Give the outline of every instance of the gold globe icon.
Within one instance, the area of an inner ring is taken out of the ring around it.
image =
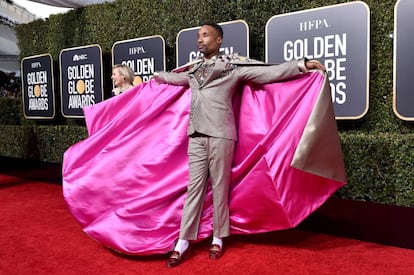
[[[78,80],[76,84],[76,89],[79,94],[83,94],[85,91],[85,82],[82,80]]]
[[[40,97],[41,93],[41,90],[39,85],[35,85],[34,88],[34,93],[36,97]]]
[[[139,76],[135,76],[133,81],[133,85],[135,86],[141,84],[143,82],[141,77]]]

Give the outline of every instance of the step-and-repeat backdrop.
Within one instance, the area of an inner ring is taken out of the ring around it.
[[[361,1],[347,3],[277,15],[270,18],[265,26],[266,44],[265,61],[269,63],[281,63],[295,59],[307,58],[319,60],[325,65],[330,82],[332,99],[336,118],[350,120],[362,118],[368,111],[369,104],[370,52],[370,11],[368,6]],[[61,111],[64,117],[83,118],[82,108],[104,100],[103,78],[111,78],[103,75],[102,52],[98,44],[61,50],[59,59]],[[394,93],[393,108],[396,115],[403,120],[414,120],[414,95],[411,91],[410,68],[414,62],[414,55],[411,50],[414,40],[414,33],[410,30],[413,24],[414,0],[398,0],[395,7],[394,58]],[[24,109],[25,117],[31,119],[52,119],[55,115],[56,101],[53,78],[53,61],[49,53],[25,58],[21,62]],[[134,84],[138,85],[149,80],[155,71],[165,70],[165,41],[160,35],[115,42],[112,48],[112,65],[125,64],[131,68],[135,75]],[[249,28],[246,22],[241,20],[220,23],[224,32],[223,44],[220,50],[221,54],[238,54],[249,58]],[[176,38],[176,58],[178,67],[195,60],[199,54],[197,47],[197,33],[200,26],[179,31]]]

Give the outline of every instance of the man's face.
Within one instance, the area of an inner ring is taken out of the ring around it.
[[[197,42],[199,51],[204,54],[204,57],[209,58],[214,57],[212,56],[218,55],[220,46],[221,46],[222,40],[222,39],[219,35],[218,31],[214,28],[208,25],[204,25],[202,26],[201,26],[198,32]]]

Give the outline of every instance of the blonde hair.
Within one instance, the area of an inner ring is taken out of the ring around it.
[[[124,76],[126,82],[127,82],[133,86],[134,76],[135,78],[134,73],[131,68],[126,65],[122,64],[117,64],[113,66],[112,69],[113,70],[116,68],[118,68],[119,71],[122,76]]]

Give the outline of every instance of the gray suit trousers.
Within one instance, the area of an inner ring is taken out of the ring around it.
[[[226,237],[230,235],[229,207],[228,208],[229,193],[229,189],[231,182],[231,171],[235,142],[234,140],[201,135],[197,135],[189,138],[188,154],[189,158],[189,181],[186,199],[185,200],[180,230],[180,238],[188,240],[196,240],[198,235],[200,220],[205,200],[209,176],[211,180],[213,196],[213,235],[216,237]]]

